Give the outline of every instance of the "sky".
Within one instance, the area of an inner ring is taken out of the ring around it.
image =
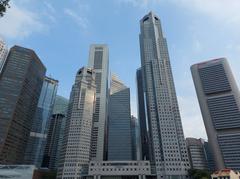
[[[185,137],[207,138],[192,79],[190,69],[191,64],[221,57],[226,57],[229,62],[236,80],[239,86],[240,74],[239,75],[240,64],[240,10],[240,0],[66,0],[11,0],[11,7],[3,18],[0,18],[0,35],[6,42],[9,48],[16,44],[29,48],[34,49],[47,68],[47,75],[59,80],[58,94],[68,98],[75,78],[75,74],[80,67],[87,65],[90,44],[103,43],[109,46],[110,71],[118,75],[121,80],[131,89],[131,110],[133,115],[137,116],[136,91],[135,72],[140,66],[139,35],[139,20],[151,10],[160,17],[164,34],[167,39],[170,57],[176,89],[182,120]]]

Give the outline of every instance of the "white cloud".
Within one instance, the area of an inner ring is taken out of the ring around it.
[[[198,104],[197,99],[195,96],[183,96],[185,97],[178,96],[178,100],[181,113],[183,128],[185,136],[185,137],[189,137],[202,138],[207,139],[205,129]]]
[[[40,19],[37,14],[28,10],[18,6],[12,2],[11,4],[11,8],[7,11],[6,15],[0,20],[0,35],[6,38],[24,38],[30,35],[34,32],[41,32],[46,30],[46,25],[40,21]]]
[[[210,17],[220,22],[225,24],[226,23],[230,25],[240,25],[240,13],[239,8],[240,10],[240,1],[238,0],[230,0],[232,1],[226,0],[171,0],[176,4],[185,7],[194,12],[196,12],[201,13]]]
[[[88,26],[88,22],[87,18],[84,17],[80,15],[74,11],[68,8],[65,8],[64,11],[64,13],[73,19],[81,28],[86,29]]]
[[[131,4],[136,7],[146,7],[144,8],[150,7],[154,7],[149,5],[155,5],[161,3],[171,3],[177,6],[181,7],[186,8],[190,11],[194,12],[195,13],[200,13],[216,20],[222,23],[230,25],[240,25],[240,1],[238,0],[115,0],[121,3],[126,3]]]
[[[48,2],[44,1],[44,3],[47,8],[51,13],[55,13],[56,11],[52,4],[51,4]]]
[[[56,10],[52,4],[48,2],[44,1],[44,4],[46,8],[44,8],[43,15],[44,16],[48,18],[52,23],[56,23],[57,22],[56,15]]]
[[[149,6],[147,5],[152,1],[150,0],[118,0],[119,3],[124,3],[131,4],[136,7],[136,6],[144,8],[143,7]]]

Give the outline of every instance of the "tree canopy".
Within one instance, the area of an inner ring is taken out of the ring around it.
[[[11,0],[0,0],[0,17],[2,17],[5,13],[8,7],[9,8],[10,7],[9,2]]]
[[[191,169],[190,171],[189,169],[189,174],[191,178],[196,179],[207,179],[211,178],[211,173],[207,170],[203,170]]]

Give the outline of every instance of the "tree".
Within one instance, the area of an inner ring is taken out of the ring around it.
[[[211,173],[207,170],[201,170],[195,169],[191,169],[190,171],[189,169],[189,174],[192,179],[207,179],[211,178]]]
[[[10,8],[9,1],[11,0],[0,0],[0,17],[2,17],[5,13],[7,8]]]

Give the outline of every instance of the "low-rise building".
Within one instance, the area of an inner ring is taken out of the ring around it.
[[[91,176],[95,179],[100,179],[105,177],[109,178],[110,176],[112,177],[121,179],[127,176],[133,178],[145,179],[146,177],[151,175],[151,166],[149,161],[91,161],[89,167],[89,176]]]
[[[215,172],[211,175],[211,179],[240,179],[240,173],[238,172],[236,172],[230,169],[222,169],[224,170],[220,170]]]
[[[34,174],[35,166],[33,165],[0,165],[0,178],[3,179],[9,178],[20,179],[32,179]]]

